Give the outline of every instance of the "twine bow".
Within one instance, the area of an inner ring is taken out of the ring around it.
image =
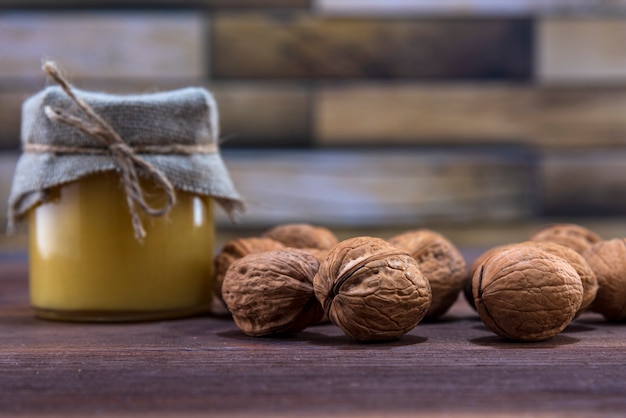
[[[169,212],[176,202],[176,196],[174,188],[163,172],[158,169],[139,156],[135,152],[115,131],[109,124],[96,113],[90,105],[74,94],[72,87],[62,75],[54,62],[46,61],[43,65],[43,69],[63,90],[82,112],[83,118],[70,114],[64,110],[48,106],[44,108],[45,115],[51,120],[66,124],[95,139],[105,146],[119,169],[129,209],[131,215],[135,238],[141,240],[147,236],[137,209],[137,205],[146,213],[152,216],[163,216]],[[167,201],[162,207],[154,207],[148,204],[145,199],[145,193],[139,182],[138,170],[149,177],[164,190]]]

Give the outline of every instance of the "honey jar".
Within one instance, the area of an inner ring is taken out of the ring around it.
[[[22,135],[23,152],[17,164],[9,205],[9,222],[14,225],[24,221],[28,225],[30,302],[36,316],[49,319],[77,321],[125,321],[167,319],[207,312],[210,308],[214,232],[213,209],[215,201],[233,216],[243,208],[241,199],[233,186],[218,150],[217,107],[212,97],[206,89],[194,88],[145,95],[119,96],[81,91],[70,86],[52,63],[46,70],[61,87],[51,86],[27,100],[23,106]]]

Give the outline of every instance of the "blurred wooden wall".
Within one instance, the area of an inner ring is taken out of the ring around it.
[[[626,1],[512,0],[435,1],[309,0],[133,0],[86,1],[0,0],[0,198],[5,202],[19,148],[20,107],[23,100],[48,84],[39,69],[43,58],[55,59],[78,88],[118,93],[147,92],[201,84],[214,93],[220,106],[223,155],[239,188],[251,203],[248,213],[236,230],[261,229],[278,223],[306,221],[350,230],[437,225],[445,230],[495,231],[499,228],[523,235],[536,224],[557,220],[577,221],[604,228],[611,234],[626,235],[621,218],[626,212]],[[217,217],[221,228],[231,228],[221,212]]]

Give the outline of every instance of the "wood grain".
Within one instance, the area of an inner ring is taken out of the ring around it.
[[[502,84],[461,84],[385,83],[362,82],[343,85],[329,84],[322,86],[314,97],[314,126],[316,142],[323,145],[404,144],[524,144],[541,149],[556,149],[610,147],[623,147],[626,143],[626,89],[619,86],[579,86],[544,86],[540,87]]]
[[[289,83],[267,83],[224,82],[207,85],[214,94],[219,107],[220,114],[221,136],[228,139],[223,144],[223,148],[232,148],[249,147],[253,148],[276,147],[301,147],[309,145],[311,141],[310,112],[310,89],[305,86]]]
[[[453,20],[364,19],[354,18],[330,19],[302,13],[277,14],[245,13],[217,13],[212,20],[212,75],[217,78],[300,78],[304,79],[327,78],[395,78],[462,79],[529,79],[532,69],[532,33],[530,21],[525,19]]]
[[[383,2],[375,0],[314,0],[313,5],[316,11],[327,14],[340,15],[396,16],[400,15],[455,16],[545,16],[572,16],[613,16],[617,14],[623,14],[626,9],[626,4],[621,0],[541,0],[537,1],[529,0],[510,0],[506,1],[492,0],[422,0],[418,1],[406,0],[396,0],[392,2]]]
[[[358,145],[364,143],[428,144],[443,143],[475,144],[480,143],[513,143],[528,142],[534,136],[532,119],[534,115],[535,92],[527,87],[498,84],[444,84],[396,83],[352,83],[344,86],[328,85],[320,89],[315,99],[315,113],[314,126],[317,142],[326,145]]]
[[[611,83],[624,82],[626,78],[626,50],[623,46],[626,42],[626,20],[612,17],[599,18],[571,19],[546,18],[539,21],[537,34],[538,74],[540,81],[547,83],[571,83],[578,82]]]
[[[309,7],[309,0],[264,0],[261,2],[257,0],[60,0],[52,2],[45,0],[0,0],[0,8],[16,8],[23,9],[27,8],[50,9],[91,9],[114,8],[146,8],[150,9],[161,8],[167,8],[178,9],[191,7],[213,9],[217,8],[234,9],[305,9]]]
[[[312,151],[224,152],[224,157],[236,185],[249,202],[249,207],[242,221],[246,226],[271,225],[287,222],[306,222],[333,225],[386,226],[434,221],[469,222],[484,220],[500,221],[525,218],[533,212],[531,191],[533,155],[523,150],[482,151],[445,149],[428,150]],[[221,224],[228,222],[218,213]]]
[[[19,89],[19,91],[6,91],[0,90],[0,150],[4,151],[11,150],[18,150],[20,146],[21,112],[22,104],[24,100],[36,92],[35,88],[31,91],[24,89]]]
[[[544,343],[508,343],[488,331],[461,298],[442,321],[421,324],[397,342],[378,344],[358,344],[350,341],[333,325],[314,326],[291,338],[252,338],[241,333],[230,319],[209,316],[174,321],[122,324],[75,324],[35,320],[28,307],[25,257],[3,255],[0,259],[0,326],[4,337],[0,349],[0,410],[7,415],[85,416],[96,411],[103,417],[197,417],[201,416],[308,417],[422,417],[433,416],[470,417],[564,416],[570,417],[621,416],[626,405],[626,392],[622,379],[626,370],[621,354],[626,346],[626,326],[604,324],[597,315],[586,314],[575,321],[560,335]]]
[[[67,69],[69,78],[126,78],[135,79],[182,78],[195,80],[205,76],[203,43],[205,23],[200,15],[188,12],[169,14],[154,12],[117,12],[43,13],[13,12],[0,15],[0,56],[11,58],[3,61],[0,82],[29,79],[44,81],[41,64],[43,58],[57,60],[62,69]]]
[[[626,87],[575,87],[568,87],[545,87],[540,90],[537,95],[533,119],[536,130],[536,143],[541,146],[566,150],[573,147],[598,148],[607,147],[620,148],[626,145]]]
[[[542,204],[542,213],[547,216],[622,216],[626,211],[626,152],[622,149],[615,150],[598,150],[583,152],[548,152],[543,155],[543,159],[541,174],[543,180],[540,197]]]

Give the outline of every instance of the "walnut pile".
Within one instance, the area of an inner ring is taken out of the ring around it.
[[[406,252],[398,249],[381,239],[370,237],[357,237],[343,241],[332,248],[314,278],[314,290],[331,322],[341,328],[345,334],[357,341],[383,341],[397,339],[415,327],[425,316],[431,301],[430,285],[421,272],[415,260]]]
[[[283,224],[275,227],[265,232],[262,236],[281,242],[284,246],[303,249],[317,249],[328,250],[338,242],[336,236],[328,229],[323,227],[306,224]]]
[[[597,297],[590,307],[590,310],[602,314],[607,321],[622,321],[626,319],[626,240],[619,238],[610,240],[602,241],[594,244],[589,250],[584,253],[584,256],[589,265],[596,275],[599,286]]]
[[[478,266],[473,277],[472,286],[474,301],[480,318],[491,331],[507,339],[519,341],[541,341],[546,340],[560,333],[570,322],[579,310],[583,297],[583,285],[577,272],[566,260],[541,249],[526,245],[517,245],[496,252]]]
[[[316,298],[313,289],[313,278],[319,267],[319,262],[314,256],[303,250],[288,248],[281,250],[249,254],[233,262],[226,272],[222,289],[223,298],[237,325],[245,334],[252,336],[268,336],[295,333],[320,320],[323,314],[322,307]]]
[[[228,241],[214,259],[214,269],[213,290],[216,296],[222,299],[222,286],[225,274],[228,269],[233,262],[249,254],[267,251],[279,250],[284,248],[283,244],[270,238],[255,237],[239,238]]]
[[[431,319],[436,318],[444,314],[456,300],[464,285],[466,274],[465,260],[457,248],[449,240],[439,233],[426,229],[412,230],[393,237],[388,240],[391,244],[410,253],[412,257],[416,260],[421,271],[430,283],[432,294],[432,302],[425,318]]]
[[[554,224],[541,228],[530,236],[529,240],[534,241],[544,241],[557,243],[570,248],[581,254],[588,250],[595,243],[602,241],[602,238],[592,231],[580,225],[574,224]]]

